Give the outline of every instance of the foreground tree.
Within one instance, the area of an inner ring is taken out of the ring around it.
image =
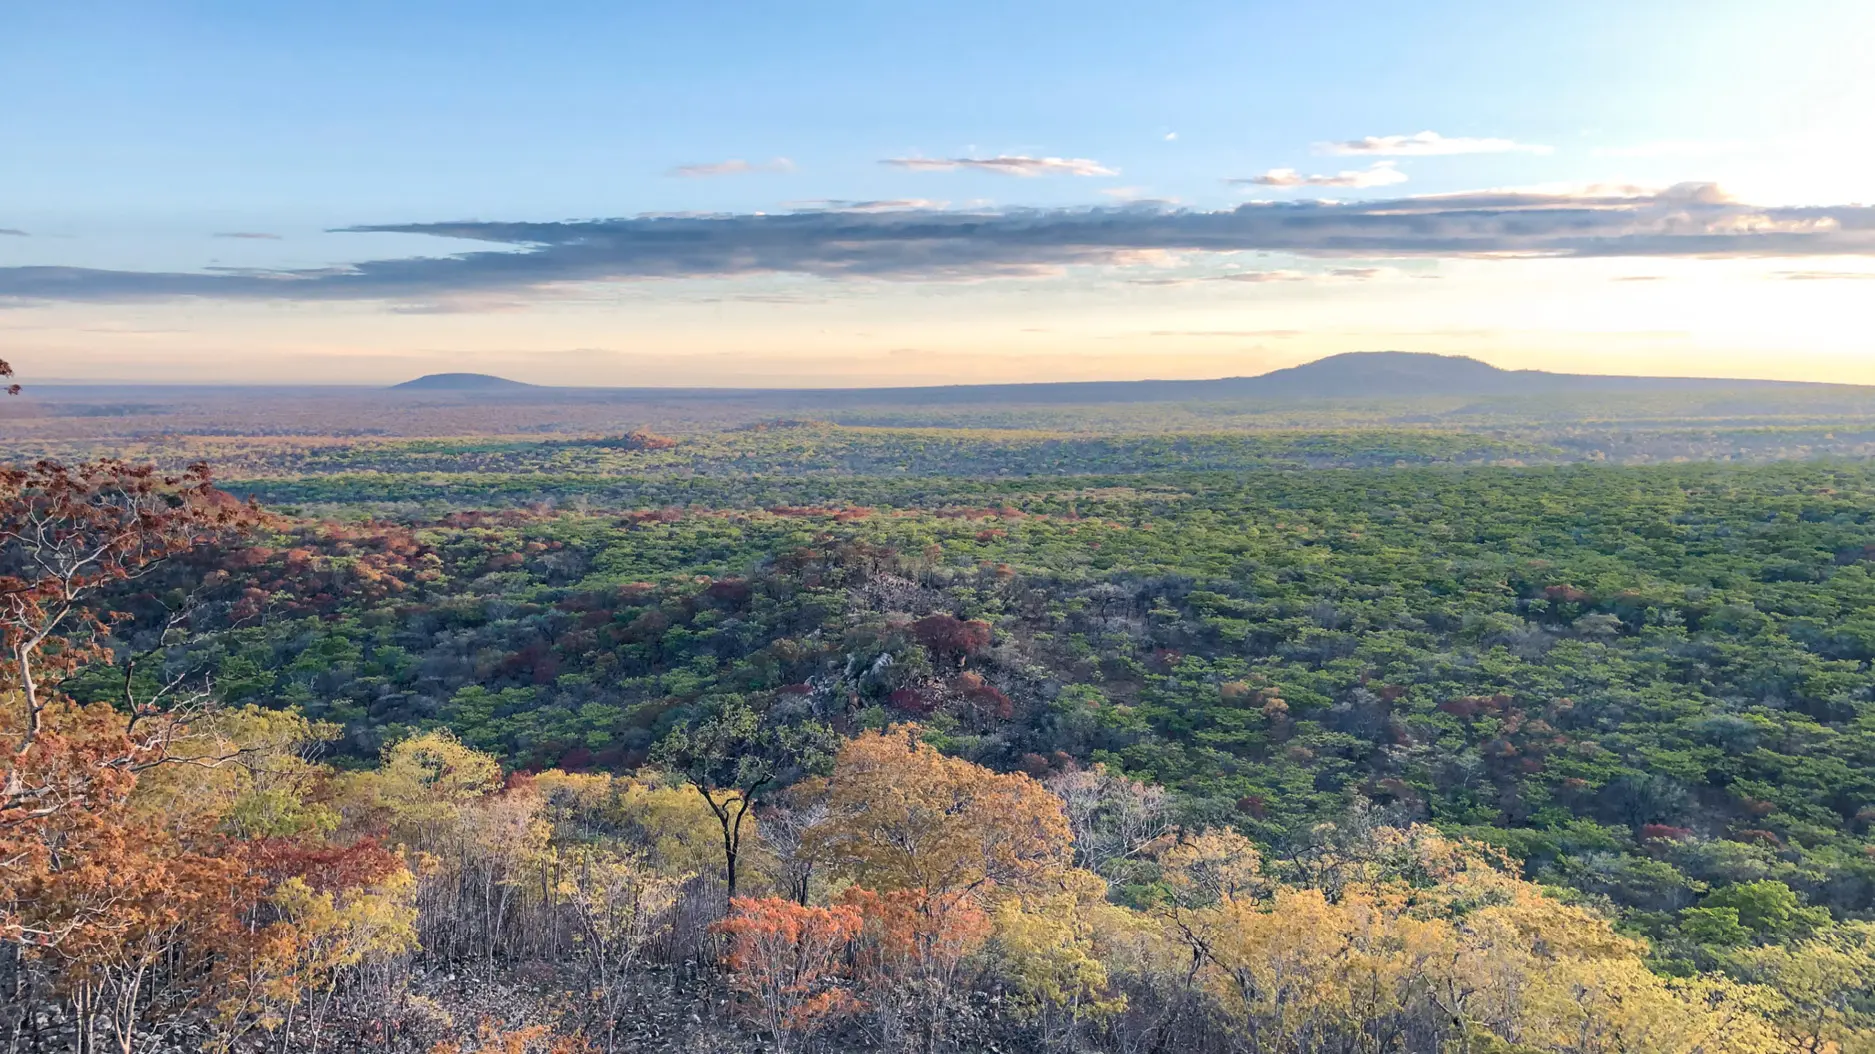
[[[336,891],[318,890],[296,875],[283,882],[269,900],[278,920],[259,935],[257,951],[229,987],[236,993],[220,1006],[223,1023],[233,1031],[249,1021],[278,1034],[282,1049],[302,1049],[317,1054],[336,996],[349,971],[364,964],[387,961],[416,950],[415,876],[400,866],[370,884]]]
[[[993,906],[1065,877],[1070,863],[1070,830],[1060,801],[1027,775],[998,773],[944,754],[919,738],[919,728],[907,725],[863,734],[842,747],[827,785],[828,818],[808,836],[813,852],[855,885],[843,893],[841,902],[858,909],[867,920],[858,960],[882,1032],[929,1051],[939,1048],[959,992],[962,969],[990,935]]]
[[[1235,836],[1219,836],[1165,858],[1171,892],[1158,908],[1169,939],[1187,946],[1191,982],[1224,1014],[1251,1050],[1290,1054],[1318,1051],[1454,1050],[1474,1054],[1515,1049],[1594,1054],[1635,1051],[1681,1054],[1763,1054],[1804,1047],[1796,1036],[1780,1036],[1766,1014],[1769,993],[1712,974],[1685,979],[1661,977],[1646,969],[1644,944],[1616,933],[1609,920],[1583,907],[1565,904],[1510,873],[1489,849],[1448,840],[1427,828],[1369,830],[1365,847],[1343,842],[1355,880],[1299,887],[1263,873],[1255,859],[1229,864],[1220,852]]]
[[[650,943],[668,923],[668,914],[680,894],[682,881],[647,867],[640,853],[586,845],[555,851],[551,867],[561,878],[554,890],[574,928],[573,957],[584,971],[604,1036],[603,1050],[609,1054],[617,1048],[618,1030],[628,1012],[633,994],[632,975]]]
[[[1788,945],[1763,945],[1734,952],[1728,965],[1733,972],[1778,994],[1770,1009],[1774,1020],[1793,1037],[1792,1049],[1800,1054],[1823,1054],[1830,1051],[1861,1052],[1875,1050],[1875,1020],[1871,1020],[1871,993],[1875,993],[1875,923],[1851,922],[1832,933]]]
[[[1044,786],[1061,800],[1072,831],[1076,865],[1093,871],[1111,880],[1131,862],[1172,831],[1171,801],[1164,788],[1134,780],[1098,764],[1088,768],[1070,768],[1046,778]]]
[[[745,838],[753,828],[753,812],[765,795],[818,768],[830,757],[835,736],[825,726],[813,721],[791,721],[774,710],[759,711],[741,696],[728,697],[686,729],[672,732],[661,744],[654,758],[685,778],[701,794],[720,825],[725,887],[730,901],[738,897]]]
[[[47,713],[61,678],[88,664],[111,659],[106,640],[117,615],[95,605],[106,588],[143,576],[165,561],[212,540],[243,532],[259,521],[258,513],[215,488],[208,467],[197,464],[176,475],[159,474],[152,467],[107,460],[69,466],[44,460],[27,469],[0,468],[0,692],[12,696],[14,713],[3,732],[4,773],[0,773],[0,827],[30,821],[83,799],[89,785],[79,772],[46,772],[51,758],[68,752],[64,744],[44,742]],[[180,682],[163,685],[153,697],[137,698],[127,669],[123,703],[129,717],[119,749],[87,760],[94,776],[160,763],[177,729],[169,695]]]
[[[118,616],[99,606],[107,591],[211,540],[240,534],[258,523],[258,514],[215,488],[205,465],[172,476],[114,460],[70,466],[43,461],[27,469],[0,469],[0,936],[51,945],[98,922],[102,909],[83,896],[49,897],[43,892],[61,872],[74,881],[95,863],[122,855],[130,835],[118,829],[136,773],[183,758],[172,750],[187,733],[186,721],[207,699],[206,692],[179,693],[175,679],[139,696],[128,663],[120,706],[76,706],[57,691],[62,678],[90,663],[111,661],[108,634]],[[189,752],[188,763],[209,766],[227,759]],[[48,902],[66,906],[64,914],[44,910]]]
[[[733,972],[732,985],[748,999],[748,1010],[773,1037],[776,1054],[788,1054],[794,1039],[808,1037],[831,1018],[856,1008],[852,995],[834,984],[838,962],[859,933],[863,921],[859,910],[849,906],[807,907],[779,898],[738,898],[732,905],[732,914],[718,925],[731,941],[725,960]]]
[[[1071,833],[1061,801],[1033,779],[1020,773],[1000,774],[942,752],[920,740],[917,725],[901,725],[882,732],[867,732],[848,742],[838,755],[827,793],[831,817],[815,835],[838,870],[858,884],[879,891],[922,890],[928,895],[987,900],[999,889],[1018,889],[1065,870],[1070,863]]]

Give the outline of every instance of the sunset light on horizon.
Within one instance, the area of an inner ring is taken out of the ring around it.
[[[789,387],[1240,376],[1361,349],[1458,353],[1517,370],[1875,382],[1875,64],[1875,7],[1850,0],[1791,3],[1504,5],[1452,2],[1407,10],[1194,2],[1142,21],[1117,4],[953,4],[916,12],[827,2],[789,10],[728,7],[709,19],[654,5],[563,4],[526,15],[504,5],[77,3],[13,12],[0,75],[9,162],[0,166],[0,339],[17,369],[41,380],[380,384],[442,369],[469,369],[554,385]]]

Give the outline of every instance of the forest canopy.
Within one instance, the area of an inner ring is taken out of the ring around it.
[[[638,1050],[669,1042],[878,1049],[1763,1051],[1868,1049],[1875,1036],[1875,737],[1875,470],[1860,462],[1581,464],[1527,438],[1382,431],[1154,438],[832,428],[809,422],[703,435],[635,428],[579,439],[459,438],[312,448],[168,437],[150,447],[209,458],[194,469],[71,460],[7,474],[7,792],[0,966],[21,1010],[2,1024],[25,1050],[81,1041],[137,1050],[206,1043],[219,1049]],[[51,494],[92,531],[117,525],[116,562],[69,590],[28,572]]]

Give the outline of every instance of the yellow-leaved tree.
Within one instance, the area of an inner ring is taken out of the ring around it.
[[[1059,1049],[1082,1049],[1084,1027],[1122,1011],[1126,1005],[1125,997],[1113,991],[1107,962],[1127,943],[1139,921],[1134,913],[1107,902],[1107,883],[1090,871],[1070,871],[1057,882],[1000,901],[992,917],[992,935],[999,973],[1013,991],[1016,1012],[1039,1027],[1046,1045]]]
[[[1800,1054],[1868,1054],[1875,1051],[1875,1013],[1871,1013],[1870,997],[1875,991],[1875,922],[1849,922],[1824,935],[1787,945],[1770,945],[1741,949],[1729,955],[1728,970],[1777,993],[1768,1013],[1793,1039],[1792,1048]]]
[[[552,848],[553,896],[575,927],[571,937],[574,959],[584,973],[587,991],[599,1020],[605,1050],[614,1049],[618,1027],[631,1008],[630,972],[639,965],[648,945],[668,923],[668,914],[677,899],[685,877],[665,874],[647,865],[641,852],[613,847],[577,844]]]
[[[1026,892],[1042,892],[1069,873],[1072,835],[1060,800],[1027,775],[998,773],[943,753],[921,739],[916,725],[862,733],[841,748],[826,786],[827,816],[807,836],[809,853],[853,885],[840,899],[863,914],[860,966],[883,1032],[932,1050],[938,1044],[949,1007],[960,987],[957,973],[991,933],[990,911]]]
[[[268,927],[253,958],[220,1005],[224,1042],[231,1050],[246,1025],[278,1033],[281,1049],[303,1049],[316,1054],[334,998],[348,972],[369,964],[386,964],[417,950],[416,879],[407,869],[399,868],[369,886],[320,891],[296,875],[281,883],[270,899],[279,919]]]
[[[1071,835],[1061,802],[1035,780],[1021,773],[1000,774],[946,754],[920,739],[916,725],[862,733],[840,749],[827,789],[830,818],[815,834],[824,855],[839,873],[860,885],[879,891],[920,890],[933,897],[989,901],[1064,872],[1071,862]]]
[[[1331,1049],[1373,1054],[1396,1050],[1447,1050],[1475,1054],[1512,1049],[1594,1054],[1768,1054],[1790,1047],[1768,1016],[1775,1004],[1764,989],[1708,975],[1691,981],[1660,977],[1646,968],[1644,943],[1621,936],[1594,911],[1561,902],[1509,872],[1489,849],[1448,839],[1427,828],[1367,830],[1364,846],[1341,845],[1330,867],[1299,870],[1322,884],[1297,885],[1267,873],[1246,845],[1233,855],[1234,834],[1207,834],[1165,855],[1168,894],[1158,910],[1169,937],[1189,947],[1194,980],[1232,1019],[1253,1050],[1285,1054]]]

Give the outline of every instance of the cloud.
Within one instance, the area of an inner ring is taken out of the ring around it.
[[[1307,281],[1311,276],[1305,272],[1283,269],[1273,269],[1260,271],[1236,272],[1206,277],[1199,280],[1254,284]]]
[[[280,235],[266,232],[216,232],[211,237],[222,239],[262,240],[282,240]]]
[[[1775,271],[1777,277],[1786,280],[1805,281],[1850,280],[1875,280],[1875,272],[1812,270]]]
[[[1388,269],[1377,267],[1343,267],[1330,269],[1320,272],[1307,272],[1283,269],[1246,272],[1236,272],[1205,277],[1204,281],[1218,281],[1256,283],[1331,280],[1365,281],[1385,274]]]
[[[1179,137],[1177,131],[1172,131],[1164,134],[1163,141],[1169,142],[1176,141]]]
[[[1169,207],[1179,204],[1179,198],[1156,195],[1146,188],[1136,186],[1102,187],[1098,193],[1136,207],[1148,207],[1152,206]]]
[[[835,279],[981,280],[1054,274],[1070,266],[1110,266],[1162,253],[1203,254],[1264,251],[1322,258],[1752,258],[1875,257],[1875,206],[1761,207],[1733,201],[1709,184],[1686,184],[1647,194],[1497,191],[1359,202],[1253,202],[1216,212],[1132,204],[1097,208],[845,211],[645,217],[555,222],[476,221],[380,224],[346,228],[345,233],[417,234],[485,242],[495,249],[448,256],[370,260],[335,269],[162,272],[39,266],[0,267],[0,301],[137,301],[194,297],[258,300],[357,300],[421,303],[457,296],[549,291],[579,283],[793,274]]]
[[[531,305],[523,301],[505,298],[457,297],[423,302],[391,305],[389,309],[393,314],[408,315],[439,315],[513,313],[529,310]]]
[[[1611,280],[1621,282],[1645,282],[1662,281],[1667,280],[1667,276],[1661,275],[1633,275],[1617,276]]]
[[[1441,156],[1522,152],[1544,154],[1552,152],[1552,147],[1519,143],[1511,139],[1447,137],[1431,131],[1423,131],[1412,135],[1371,136],[1350,140],[1317,144],[1318,152],[1335,155],[1421,156]]]
[[[1576,210],[1632,211],[1650,203],[1660,209],[1717,207],[1738,204],[1718,185],[1707,182],[1687,182],[1659,189],[1630,184],[1551,185],[1538,187],[1506,188],[1424,195],[1390,201],[1368,202],[1369,209],[1379,214],[1398,215],[1460,211],[1503,210],[1509,212]],[[1801,210],[1754,210],[1758,212]],[[1853,212],[1861,206],[1848,206]],[[1747,207],[1743,213],[1755,212]]]
[[[732,159],[720,162],[687,164],[674,167],[666,173],[671,176],[682,178],[703,178],[722,175],[763,172],[793,172],[795,165],[786,157],[777,157],[766,163],[756,164],[740,159]]]
[[[0,228],[0,236],[27,237],[31,236],[25,231],[20,229],[8,228]]]
[[[1304,175],[1291,168],[1272,169],[1259,176],[1225,180],[1229,184],[1243,186],[1249,185],[1285,188],[1306,186],[1352,188],[1368,188],[1399,184],[1409,178],[1395,167],[1395,162],[1381,160],[1365,170],[1345,171],[1331,175]]]
[[[985,158],[930,158],[912,157],[883,159],[880,164],[920,171],[947,171],[961,169],[971,169],[1024,177],[1033,177],[1045,175],[1103,176],[1118,175],[1117,171],[1106,167],[1091,159],[1015,156],[997,156]]]
[[[1340,280],[1365,281],[1388,273],[1390,269],[1377,267],[1345,267],[1313,272],[1290,269],[1272,269],[1253,271],[1229,272],[1220,274],[1128,279],[1129,284],[1156,286],[1179,286],[1207,282],[1254,284]]]
[[[914,210],[936,210],[945,208],[949,202],[929,199],[853,200],[828,199],[805,199],[782,203],[785,207],[799,211],[868,212],[884,212]]]
[[[829,298],[781,293],[741,293],[726,296],[700,297],[688,302],[699,303],[753,303],[775,305],[788,305],[819,304],[828,302]]]

